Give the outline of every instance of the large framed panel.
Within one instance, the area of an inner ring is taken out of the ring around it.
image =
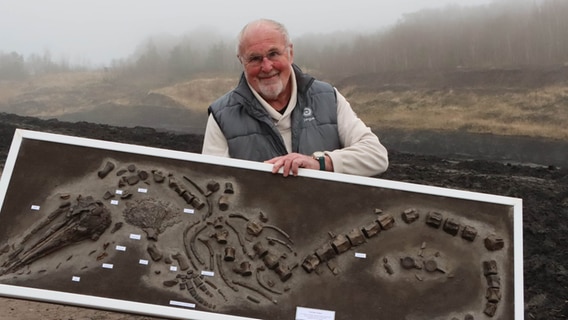
[[[180,319],[469,319],[523,319],[522,242],[522,199],[302,169],[297,178],[271,174],[271,166],[267,164],[23,130],[17,129],[0,183],[0,295]]]

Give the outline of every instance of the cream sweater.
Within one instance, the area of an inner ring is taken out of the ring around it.
[[[353,111],[349,103],[336,89],[337,98],[338,128],[340,141],[344,148],[333,150],[322,150],[329,156],[333,163],[334,172],[366,176],[373,176],[386,171],[388,164],[388,153],[386,149],[380,142],[378,138]],[[297,88],[294,73],[292,73],[292,95],[285,113],[281,114],[275,110],[251,87],[251,91],[264,107],[272,118],[286,145],[287,150],[291,153],[291,114],[296,104],[297,98]],[[202,152],[202,154],[229,157],[227,142],[221,130],[211,114],[207,123]]]

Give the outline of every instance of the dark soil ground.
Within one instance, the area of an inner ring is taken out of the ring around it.
[[[551,166],[518,165],[484,160],[462,160],[426,155],[397,152],[396,147],[391,147],[390,154],[391,165],[388,171],[379,178],[521,198],[523,198],[523,226],[525,319],[568,319],[568,250],[565,245],[568,240],[568,169]],[[0,160],[4,163],[15,129],[19,128],[113,141],[192,152],[200,152],[202,136],[159,132],[149,128],[125,128],[87,123],[69,123],[52,120],[43,120],[0,113]],[[70,314],[60,319],[79,319]],[[110,319],[102,316],[96,319]],[[29,319],[17,317],[13,319]]]

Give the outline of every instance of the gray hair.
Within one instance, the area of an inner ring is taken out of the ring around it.
[[[291,44],[291,40],[288,32],[285,26],[281,23],[274,20],[268,19],[260,19],[247,23],[239,33],[237,37],[237,45],[236,50],[237,56],[240,56],[242,41],[245,34],[249,27],[258,25],[263,24],[267,24],[273,27],[276,31],[280,32],[284,39],[287,47]]]

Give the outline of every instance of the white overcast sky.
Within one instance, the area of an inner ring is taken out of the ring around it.
[[[287,26],[292,37],[308,33],[329,33],[342,30],[373,31],[392,25],[405,14],[429,8],[440,8],[452,4],[464,6],[477,6],[489,4],[494,0],[298,0],[273,1],[253,0],[205,0],[201,1],[181,0],[0,0],[0,51],[7,53],[14,51],[27,57],[31,53],[43,54],[48,49],[53,58],[64,57],[70,62],[80,64],[87,62],[96,65],[108,64],[112,59],[127,58],[144,39],[151,35],[165,33],[177,36],[201,27],[211,27],[222,35],[235,36],[245,23],[260,18],[268,18],[278,20]]]

